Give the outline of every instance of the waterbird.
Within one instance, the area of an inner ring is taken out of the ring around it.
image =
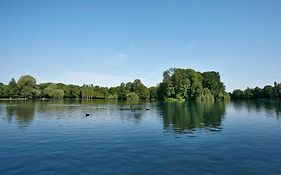
[[[90,116],[90,114],[88,113],[86,113],[86,117]]]
[[[149,110],[149,108],[146,108],[146,110]]]

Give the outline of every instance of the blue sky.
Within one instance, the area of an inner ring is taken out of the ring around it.
[[[238,88],[261,86],[271,84],[275,81],[281,82],[281,0],[235,0],[231,1],[221,0],[121,0],[33,0],[0,0],[0,82],[8,83],[11,78],[18,79],[21,75],[30,74],[34,76],[38,82],[60,82],[76,84],[92,83],[103,86],[113,86],[139,78],[148,86],[155,85],[162,81],[162,71],[173,67],[192,68],[201,71],[207,71],[214,70],[220,72],[222,80],[225,84],[228,91]]]

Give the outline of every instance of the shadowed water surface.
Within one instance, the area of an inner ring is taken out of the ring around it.
[[[235,101],[231,102],[201,103],[192,102],[184,103],[128,103],[113,101],[64,101],[32,102],[0,101],[0,174],[27,174],[31,175],[58,174],[74,175],[79,174],[159,174],[274,174],[281,175],[281,153],[281,106],[279,102],[259,101]],[[87,112],[90,116],[86,117]]]

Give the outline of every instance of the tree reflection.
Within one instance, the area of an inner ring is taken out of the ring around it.
[[[163,118],[163,125],[165,130],[169,132],[182,133],[191,133],[199,129],[205,129],[209,131],[221,131],[221,125],[222,119],[225,113],[226,107],[225,109],[226,102],[188,102],[186,103],[164,103],[160,104],[160,111]]]
[[[241,110],[245,109],[249,112],[255,112],[259,113],[264,112],[270,115],[267,116],[275,116],[279,119],[281,116],[281,103],[277,101],[261,100],[236,100],[232,102],[233,106],[236,110]]]
[[[34,103],[30,102],[20,102],[18,103],[14,103],[11,105],[7,105],[6,108],[7,120],[10,121],[12,121],[14,117],[15,118],[17,123],[18,123],[20,127],[24,127],[29,125],[32,121],[34,117],[35,110],[35,106]]]

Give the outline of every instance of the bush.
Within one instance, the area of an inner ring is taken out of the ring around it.
[[[126,94],[126,100],[129,100],[134,101],[139,100],[139,96],[135,93],[133,92],[129,92],[131,93]]]

